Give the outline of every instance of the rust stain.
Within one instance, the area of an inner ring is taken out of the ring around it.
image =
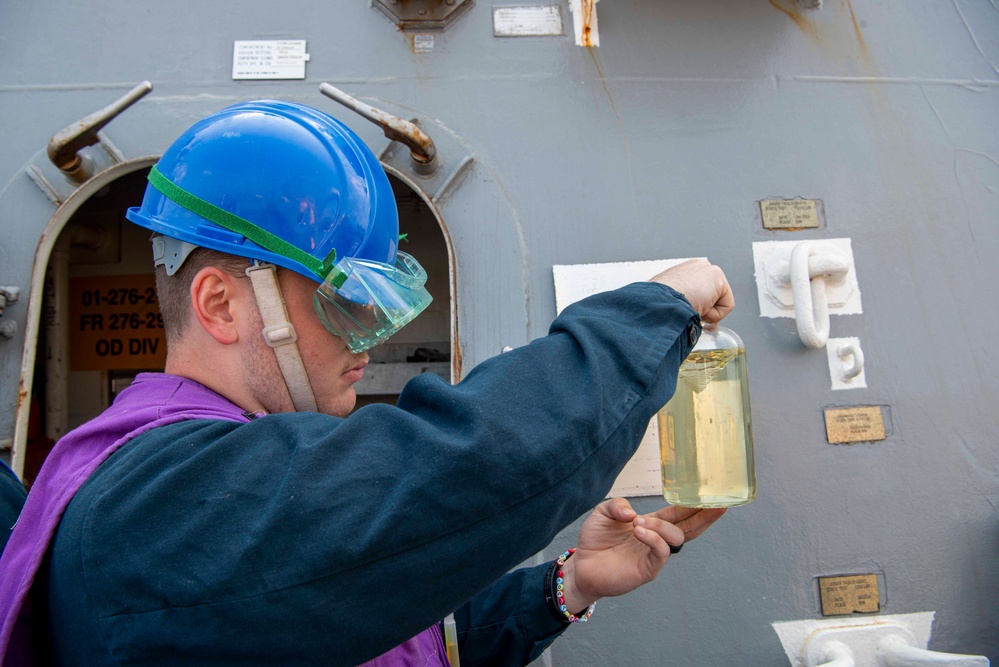
[[[623,145],[627,156],[628,174],[633,203],[635,204],[636,218],[638,210],[633,169],[633,159],[627,132],[614,99],[608,87],[606,77],[603,71],[595,49],[590,49],[589,52],[593,61],[603,89],[608,100],[611,110],[615,117],[621,136]]]
[[[844,0],[849,13],[853,28],[863,59],[869,70],[874,70],[874,65],[868,45],[864,37],[852,5],[852,0]]]
[[[450,231],[443,219],[441,212],[433,198],[424,194],[419,190],[413,190],[414,194],[430,208],[433,213],[443,237],[447,248],[450,268],[450,275],[449,286],[452,305],[451,346],[451,370],[453,383],[461,382],[463,369],[463,361],[459,331],[458,316],[458,290],[457,273],[455,266],[454,247]]]
[[[462,378],[463,364],[457,314],[457,300],[458,290],[456,272],[452,270],[450,286],[453,303],[453,318],[451,337],[451,360],[452,378],[455,383],[459,382]],[[449,256],[451,247],[451,240],[449,231],[443,223],[439,213],[437,215],[439,223],[449,248]]]
[[[596,0],[582,0],[581,7],[583,17],[582,36],[582,46],[593,47],[594,45],[591,34],[594,9]]]
[[[836,5],[837,12],[848,14],[849,24],[844,21],[824,22],[830,31],[824,40],[820,37],[817,20],[811,16],[818,16],[813,9],[808,9],[805,0],[768,0],[772,6],[786,15],[806,34],[818,41],[824,41],[835,50],[829,54],[838,53],[842,56],[842,49],[850,38],[848,31],[852,31],[852,37],[856,42],[860,59],[865,72],[871,75],[875,74],[877,70],[859,21],[852,5],[852,0],[841,0]]]
[[[770,4],[777,9],[785,14],[805,33],[816,39],[819,38],[816,25],[813,20],[805,17],[798,6],[800,0],[769,0]]]
[[[460,341],[455,330],[451,353],[452,357],[451,363],[452,369],[452,376],[455,382],[459,382],[462,378],[462,371],[463,359],[461,349]]]
[[[28,397],[28,393],[25,387],[25,382],[23,374],[19,379],[19,387],[17,400],[16,407],[16,411],[20,412],[25,401]]]
[[[619,116],[613,99],[607,86],[606,78],[601,67],[595,51],[591,50],[590,54],[601,82],[603,88],[611,105],[612,110],[617,118],[620,125],[620,116]]]

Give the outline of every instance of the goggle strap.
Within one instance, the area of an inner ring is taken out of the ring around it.
[[[272,252],[297,262],[325,281],[334,269],[336,255],[335,248],[321,261],[282,239],[247,220],[215,205],[182,188],[171,181],[154,166],[150,170],[147,180],[153,187],[167,198],[182,207],[228,230],[241,235],[260,246]],[[337,287],[341,286],[347,277],[338,271],[332,280]]]
[[[245,272],[250,278],[264,326],[262,333],[267,343],[273,350],[276,357],[290,397],[297,411],[318,411],[317,403],[298,347],[295,343],[297,336],[291,323],[277,282],[275,265],[257,262]]]

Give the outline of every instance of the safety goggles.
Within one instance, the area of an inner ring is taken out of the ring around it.
[[[320,284],[314,295],[315,308],[326,329],[343,340],[352,352],[357,353],[367,350],[386,340],[423,311],[433,299],[425,287],[427,273],[412,256],[398,251],[393,265],[359,258],[345,258],[340,260],[324,282]]]

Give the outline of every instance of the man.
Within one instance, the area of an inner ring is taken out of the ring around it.
[[[314,109],[286,102],[260,101],[237,104],[199,122],[174,143],[151,172],[143,206],[129,210],[128,219],[153,230],[157,283],[168,343],[166,373],[140,375],[103,415],[62,439],[45,463],[3,557],[0,603],[4,665],[43,660],[59,664],[304,664],[447,665],[439,620],[454,611],[462,664],[523,664],[535,658],[569,624],[587,619],[597,598],[624,593],[654,578],[673,551],[711,525],[722,512],[669,508],[639,518],[622,498],[601,504],[580,531],[578,550],[551,564],[508,572],[604,497],[653,416],[674,390],[678,367],[697,339],[700,321],[717,322],[732,308],[732,295],[721,270],[703,261],[687,263],[648,282],[591,298],[565,310],[545,338],[479,365],[456,387],[426,375],[409,382],[396,406],[370,405],[349,416],[369,350],[410,321],[430,302],[420,264],[397,249],[398,221],[391,187],[375,156],[340,122]]]

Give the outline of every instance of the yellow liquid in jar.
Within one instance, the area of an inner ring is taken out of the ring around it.
[[[693,351],[681,366],[675,395],[658,414],[663,490],[665,500],[673,505],[702,508],[738,506],[751,502],[756,497],[756,486],[745,348]]]

